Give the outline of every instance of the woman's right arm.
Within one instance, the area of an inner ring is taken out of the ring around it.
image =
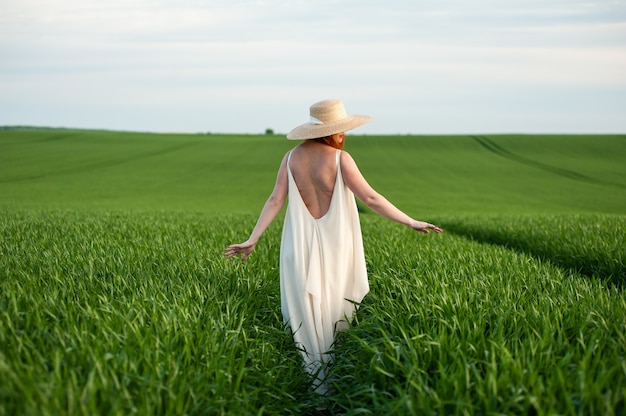
[[[429,223],[413,219],[396,207],[384,197],[377,192],[370,186],[361,173],[352,157],[344,150],[341,154],[341,165],[342,175],[345,183],[357,198],[378,214],[383,216],[391,220],[405,225],[417,231],[427,233],[431,230],[438,232],[442,232],[441,228]]]

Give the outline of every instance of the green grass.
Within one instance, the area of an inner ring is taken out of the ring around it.
[[[183,217],[162,215],[131,216],[119,215],[92,216],[44,214],[2,217],[4,240],[2,246],[2,357],[0,369],[2,414],[55,414],[59,412],[93,414],[161,413],[242,411],[290,394],[275,386],[282,379],[303,380],[294,361],[298,357],[286,347],[290,340],[280,324],[275,277],[262,263],[254,277],[241,275],[242,265],[224,261],[218,256],[226,239],[234,237],[227,218],[211,219],[189,215]]]
[[[285,152],[296,144],[279,136],[168,135],[129,133],[69,131],[0,131],[0,209],[25,209],[127,210],[140,211],[167,210],[256,213],[261,207],[275,180],[277,168]],[[624,214],[626,202],[625,136],[497,136],[493,137],[439,136],[347,137],[347,147],[372,185],[404,209],[419,216],[437,216],[476,213],[607,213]]]
[[[387,235],[366,238],[370,253],[369,267],[372,290],[360,310],[358,324],[341,336],[339,357],[334,370],[338,393],[332,402],[345,410],[375,409],[374,414],[622,414],[626,403],[626,336],[626,301],[621,290],[604,283],[602,279],[577,274],[532,256],[497,245],[487,245],[450,235],[424,240],[406,234],[405,230],[387,229]],[[625,226],[626,222],[612,219],[605,224]],[[605,254],[624,248],[616,242]]]
[[[482,243],[498,245],[528,254],[539,260],[549,262],[567,271],[589,277],[597,278],[622,287],[626,282],[626,236],[623,216],[579,214],[577,215],[535,215],[511,216],[487,216],[457,219],[448,219],[446,223],[450,231]]]
[[[372,184],[410,214],[445,226],[445,234],[423,236],[364,211],[362,221],[371,291],[358,311],[354,325],[340,336],[330,374],[334,394],[323,398],[311,394],[290,335],[281,322],[278,271],[281,217],[270,228],[253,256],[244,263],[221,257],[224,245],[246,238],[273,183],[281,155],[293,144],[277,136],[211,136],[65,131],[0,132],[0,415],[93,414],[556,414],[623,414],[626,409],[626,302],[623,291],[626,267],[625,141],[623,136],[349,137],[349,149]]]

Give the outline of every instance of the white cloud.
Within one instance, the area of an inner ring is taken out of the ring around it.
[[[267,127],[285,131],[311,101],[332,95],[381,113],[368,129],[421,132],[425,122],[433,132],[438,122],[442,131],[450,131],[450,116],[457,131],[504,129],[493,118],[523,132],[524,126],[504,111],[524,112],[527,131],[539,125],[550,128],[550,120],[566,120],[568,115],[587,110],[589,117],[572,117],[572,127],[587,119],[584,129],[626,128],[626,121],[606,123],[626,90],[626,10],[625,1],[588,2],[575,0],[451,1],[296,1],[278,0],[256,1],[22,0],[18,2],[3,0],[0,8],[0,102],[0,124],[50,124],[150,130],[261,131]],[[570,105],[577,91],[594,98],[594,103]],[[430,115],[418,125],[411,120],[409,109]],[[537,102],[549,102],[549,111],[535,112]],[[567,125],[560,121],[551,128],[565,130]],[[227,114],[251,114],[236,120]],[[566,97],[560,102],[555,94]]]

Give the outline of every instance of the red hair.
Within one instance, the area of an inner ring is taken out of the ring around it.
[[[328,136],[319,138],[311,139],[311,140],[316,142],[321,143],[328,145],[337,149],[343,150],[345,141],[345,138],[344,140],[340,142],[335,138],[331,135],[332,136]]]

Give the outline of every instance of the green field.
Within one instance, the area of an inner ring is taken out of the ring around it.
[[[60,130],[0,131],[0,416],[18,414],[438,414],[597,414],[618,415],[626,412],[626,190],[626,136],[348,136],[347,147],[372,185],[410,215],[444,226],[445,234],[424,236],[380,218],[363,207],[361,216],[371,288],[350,330],[340,334],[334,365],[329,369],[334,393],[324,398],[311,394],[290,335],[281,322],[278,272],[281,217],[272,225],[247,263],[222,258],[223,246],[246,239],[271,188],[282,156],[294,144],[280,136],[178,135]]]

